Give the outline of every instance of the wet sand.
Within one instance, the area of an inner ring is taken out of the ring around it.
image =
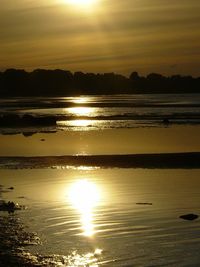
[[[4,211],[0,210],[0,230],[1,228],[0,235],[0,266],[4,267],[15,267],[19,266],[21,267],[30,266],[28,267],[36,266],[37,261],[36,257],[30,254],[26,248],[28,246],[35,245],[39,244],[39,239],[36,233],[27,232],[24,227],[19,217],[13,212]],[[10,192],[9,188],[4,188],[4,186],[0,184],[0,201],[3,201],[3,194]]]
[[[37,254],[35,255],[29,252],[29,247],[34,245],[38,245],[40,242],[39,238],[36,233],[32,233],[25,230],[23,225],[20,220],[18,216],[9,215],[0,217],[0,226],[1,230],[0,235],[0,266],[5,267],[45,267],[53,266],[51,267],[62,266],[68,266],[68,258],[64,256],[60,255],[41,255]]]
[[[1,230],[0,235],[0,266],[12,267],[16,267],[18,266],[22,267],[29,266],[29,267],[34,266],[41,266],[35,264],[39,261],[37,261],[36,257],[30,254],[25,247],[36,244],[40,241],[35,233],[30,233],[25,231],[23,225],[20,221],[19,218],[13,215],[9,215],[7,216],[0,216],[0,226]]]

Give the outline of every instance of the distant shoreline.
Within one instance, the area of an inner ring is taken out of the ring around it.
[[[200,93],[200,77],[193,77],[189,75],[185,76],[178,75],[167,76],[157,73],[151,73],[145,76],[140,76],[135,70],[127,77],[113,72],[109,73],[86,73],[79,71],[73,73],[68,70],[54,69],[56,70],[38,69],[31,71],[33,72],[28,72],[22,69],[16,69],[8,69],[3,72],[0,72],[0,97],[17,97],[40,96],[72,96],[89,95],[128,94],[164,94],[168,93],[170,94],[177,93],[175,94],[192,93]]]
[[[108,155],[75,155],[53,156],[27,157],[0,157],[0,169],[13,169],[34,168],[38,169],[41,168],[52,168],[73,166],[75,167],[82,166],[86,166],[108,168],[156,168],[161,169],[165,168],[176,169],[180,168],[185,169],[200,169],[200,152],[188,152],[186,153],[168,153],[146,154]]]

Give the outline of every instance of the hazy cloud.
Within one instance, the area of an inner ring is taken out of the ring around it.
[[[149,72],[154,70],[168,72],[173,70],[169,67],[175,64],[183,66],[180,72],[198,75],[197,62],[200,58],[200,38],[198,33],[200,26],[200,2],[196,0],[175,0],[171,2],[164,0],[122,0],[118,1],[110,0],[99,0],[99,8],[90,13],[73,10],[61,0],[17,0],[1,0],[0,21],[0,68],[11,67],[19,67],[29,69],[40,67],[47,67],[54,68],[61,67],[75,70],[82,67],[87,71],[104,71],[105,67],[111,70],[126,73],[135,69],[140,69],[144,72]]]

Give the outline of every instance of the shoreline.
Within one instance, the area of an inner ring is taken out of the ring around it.
[[[6,157],[0,156],[0,169],[42,168],[53,168],[74,166],[75,167],[86,166],[106,168],[156,168],[161,169],[165,168],[176,169],[180,168],[185,169],[200,168],[200,152],[187,152],[183,153],[163,153],[141,154],[132,154],[110,155],[73,155],[51,156],[37,156],[31,157],[17,156],[13,157],[5,156]]]

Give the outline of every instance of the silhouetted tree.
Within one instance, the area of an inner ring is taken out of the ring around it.
[[[157,73],[150,73],[145,77],[139,76],[138,72],[132,72],[129,78],[119,74],[111,73],[96,74],[92,73],[75,72],[74,74],[69,71],[57,69],[55,70],[51,70],[37,69],[31,72],[27,72],[23,70],[9,69],[3,72],[0,72],[0,96],[62,96],[69,95],[92,94],[114,94],[137,93],[200,93],[200,78],[194,78],[190,76],[186,76],[174,75],[169,78]]]
[[[9,94],[14,95],[18,95],[19,90],[23,96],[24,89],[25,90],[27,90],[28,82],[28,73],[23,70],[9,69],[3,73],[2,80],[3,92],[5,92],[9,91]]]

